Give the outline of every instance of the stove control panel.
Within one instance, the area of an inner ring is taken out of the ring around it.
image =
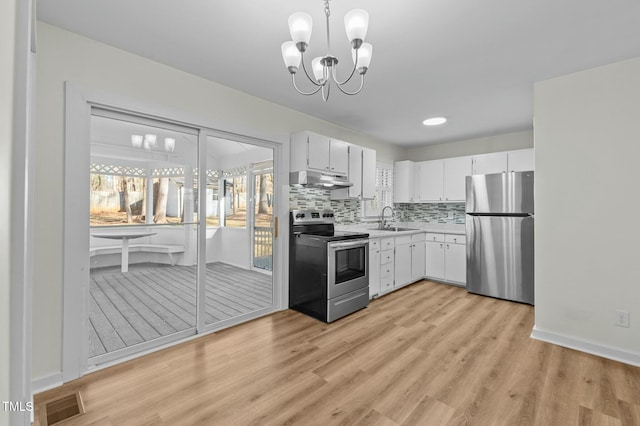
[[[301,224],[326,223],[334,223],[335,219],[334,216],[334,212],[330,210],[293,210],[290,212],[292,223],[296,225]]]

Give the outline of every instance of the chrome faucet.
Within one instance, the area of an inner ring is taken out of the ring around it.
[[[384,216],[385,211],[387,208],[391,209],[392,214],[391,216],[392,220],[394,215],[394,210],[392,206],[386,206],[382,209],[379,222],[379,229],[385,229],[387,226]]]

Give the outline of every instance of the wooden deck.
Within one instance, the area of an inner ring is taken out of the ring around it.
[[[89,358],[94,357],[195,327],[196,323],[196,266],[153,265],[129,270],[126,274],[112,268],[106,270],[92,270],[91,276],[89,320],[90,324],[90,341]],[[209,324],[257,310],[272,305],[272,280],[270,275],[240,268],[222,263],[212,263],[207,265],[205,322]]]

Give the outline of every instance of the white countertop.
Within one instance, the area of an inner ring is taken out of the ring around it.
[[[415,222],[397,222],[391,224],[391,227],[412,228],[412,230],[406,231],[391,232],[377,229],[377,224],[367,223],[348,225],[335,225],[337,230],[348,231],[361,231],[369,233],[370,237],[374,238],[378,237],[400,235],[410,234],[420,232],[439,233],[446,234],[465,235],[465,224],[445,224],[437,223]]]

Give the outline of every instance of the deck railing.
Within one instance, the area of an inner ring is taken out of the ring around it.
[[[254,227],[254,267],[271,271],[272,269],[272,258],[273,236],[273,227]]]

